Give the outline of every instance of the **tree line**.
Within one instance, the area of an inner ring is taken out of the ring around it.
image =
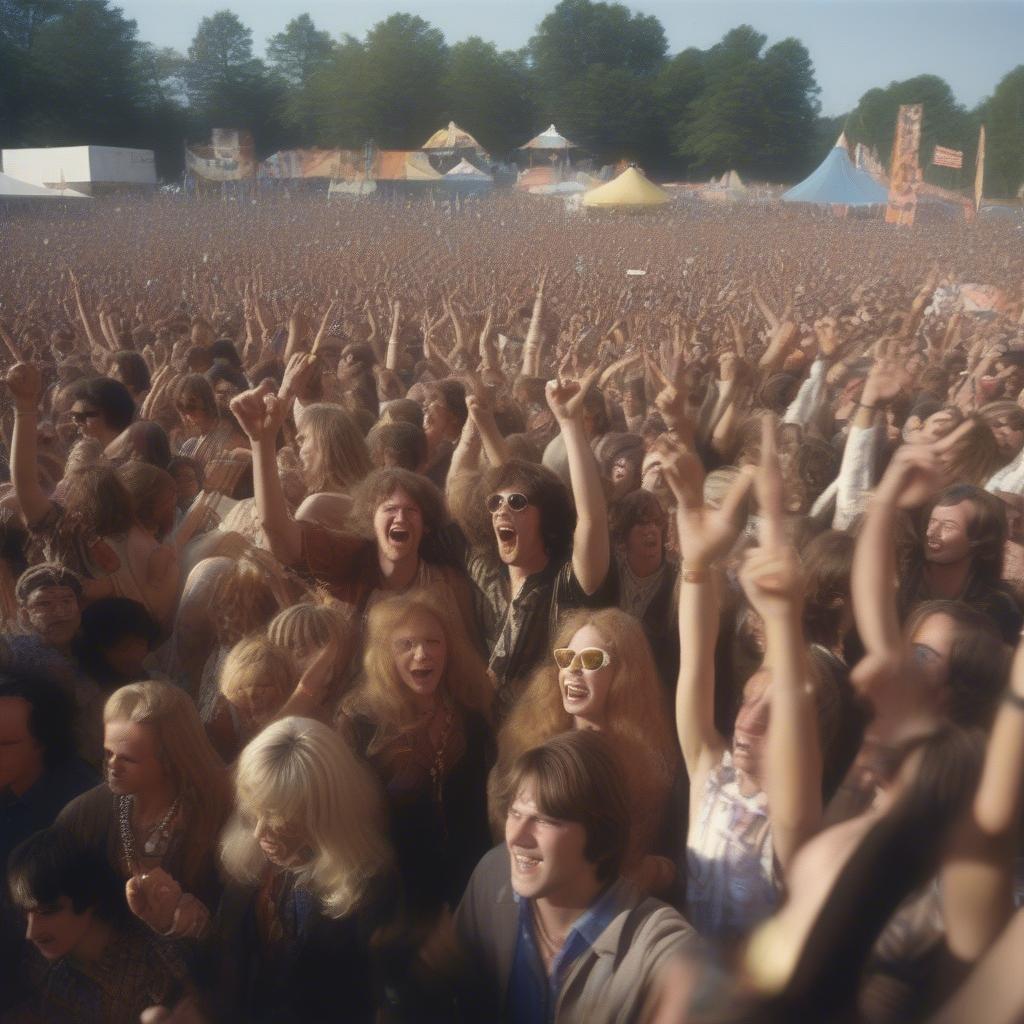
[[[958,102],[946,81],[926,74],[866,92],[852,112],[837,118],[821,117],[814,66],[805,45],[792,37],[768,46],[766,37],[745,24],[730,31],[714,46],[671,54],[660,20],[617,3],[560,0],[521,50],[504,51],[476,36],[449,45],[440,30],[415,15],[396,13],[372,27],[362,39],[346,34],[335,40],[303,13],[270,39],[262,59],[254,51],[251,30],[229,9],[202,19],[186,54],[140,41],[135,23],[107,0],[0,0],[0,141],[4,146],[96,143],[154,148],[163,177],[181,172],[183,140],[204,141],[213,126],[250,129],[259,155],[294,146],[361,148],[369,139],[382,148],[417,149],[435,129],[454,119],[500,159],[550,123],[600,161],[635,159],[655,175],[695,179],[729,170],[771,181],[795,181],[813,169],[844,128],[849,138],[876,147],[884,164],[888,159],[899,104],[924,102],[922,163],[934,144],[965,150],[965,168],[960,177],[944,168],[927,168],[926,177],[944,186],[970,183],[979,124],[988,130],[987,194],[1012,196],[1024,178],[1024,64],[1007,74],[989,98],[970,111]]]

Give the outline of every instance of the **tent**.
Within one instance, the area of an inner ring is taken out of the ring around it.
[[[630,209],[653,208],[667,204],[670,200],[669,194],[652,182],[636,166],[629,166],[615,179],[588,192],[583,199],[583,205],[589,208],[620,209]]]
[[[442,181],[445,186],[457,192],[464,193],[471,193],[489,190],[493,185],[493,178],[488,174],[478,169],[466,159],[462,159],[458,164],[444,175]]]
[[[709,201],[731,202],[749,199],[749,190],[736,170],[730,170],[719,179],[712,178],[708,186],[704,187],[700,193],[702,198]]]
[[[67,187],[62,190],[49,188],[25,182],[4,173],[0,171],[0,200],[15,199],[41,198],[58,199],[62,198],[83,199],[92,198]]]
[[[473,136],[451,121],[446,128],[439,129],[423,144],[422,149],[429,152],[444,153],[454,153],[462,151],[472,151],[482,154],[487,153]]]
[[[845,134],[841,134],[836,144],[816,170],[804,180],[783,194],[782,199],[787,202],[801,202],[821,205],[868,206],[886,204],[888,199],[887,189],[866,172],[856,168],[850,158],[847,148]]]
[[[558,151],[564,152],[578,147],[560,134],[552,123],[549,128],[539,134],[519,148],[523,150]]]

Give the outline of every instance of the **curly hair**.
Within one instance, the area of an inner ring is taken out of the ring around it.
[[[342,703],[342,712],[347,715],[362,715],[377,724],[377,734],[370,748],[378,750],[392,738],[415,725],[418,712],[410,691],[400,678],[390,641],[400,624],[418,614],[432,617],[441,628],[445,638],[446,656],[441,686],[454,703],[463,710],[477,712],[489,720],[495,691],[483,661],[474,648],[455,610],[432,591],[420,590],[413,593],[389,598],[373,605],[367,621],[362,677]]]
[[[502,489],[513,489],[521,492],[539,509],[541,534],[547,555],[552,561],[559,562],[570,556],[577,515],[571,492],[554,472],[542,465],[517,459],[510,459],[503,464],[487,471],[476,482],[473,499],[469,501],[466,512],[470,518],[469,526],[474,542],[486,547],[497,559],[497,543],[485,503],[487,496]]]
[[[353,504],[349,525],[354,532],[371,539],[375,538],[373,521],[377,508],[399,489],[403,490],[419,508],[423,519],[424,533],[428,534],[442,529],[449,521],[448,509],[443,494],[429,479],[407,470],[396,467],[376,470],[364,478],[353,493]]]
[[[563,618],[554,640],[554,648],[567,647],[575,634],[585,626],[591,626],[603,637],[615,671],[608,693],[606,707],[607,735],[622,762],[634,818],[634,833],[629,846],[634,857],[647,853],[657,827],[657,820],[671,787],[678,751],[669,723],[669,714],[649,643],[638,620],[617,608],[576,611]],[[536,669],[498,735],[498,760],[487,785],[492,825],[497,829],[501,812],[498,796],[503,791],[505,776],[522,753],[575,726],[573,718],[564,708],[558,668],[552,659]]]

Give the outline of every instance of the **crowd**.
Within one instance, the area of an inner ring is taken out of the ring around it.
[[[585,219],[528,197],[498,196],[456,210],[423,204],[329,205],[307,197],[250,203],[108,200],[85,212],[12,216],[1,225],[0,332],[5,388],[0,400],[0,864],[0,1022],[34,1022],[436,1022],[732,1022],[1010,1022],[1024,1018],[1024,860],[1020,856],[1024,749],[1024,549],[1024,247],[1011,227],[925,223],[910,229],[755,206]],[[1000,300],[980,313],[962,301],[961,284],[991,284]]]

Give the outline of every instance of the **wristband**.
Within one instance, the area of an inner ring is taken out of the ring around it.
[[[694,568],[688,569],[684,564],[681,568],[681,578],[683,582],[693,584],[699,584],[707,582],[709,578],[709,568]]]

